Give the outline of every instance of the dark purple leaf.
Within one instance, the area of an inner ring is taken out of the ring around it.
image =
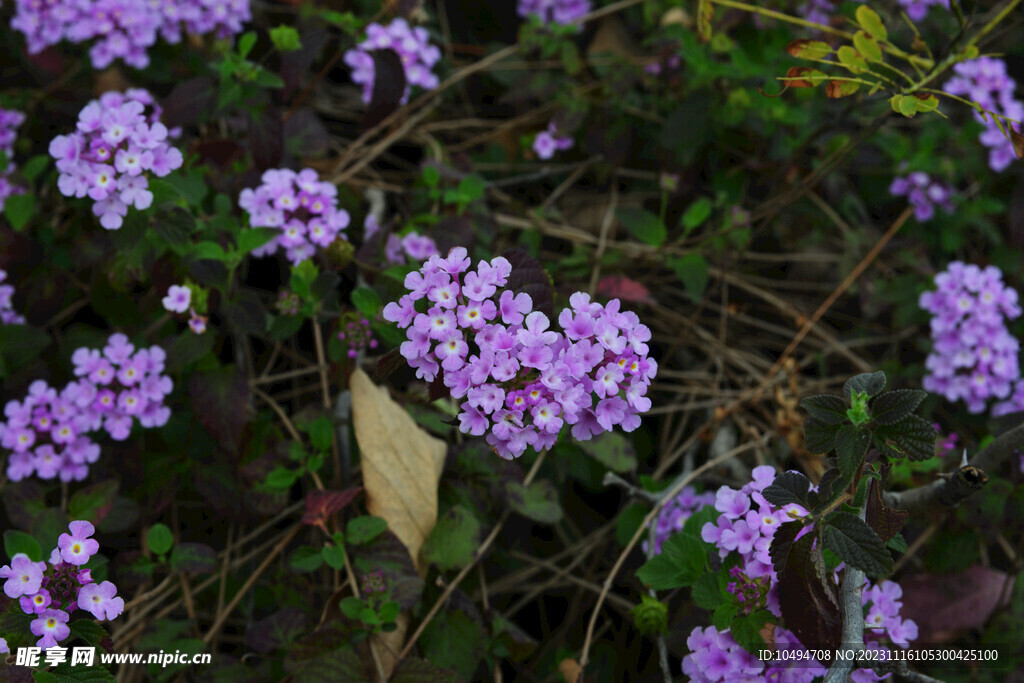
[[[365,544],[353,561],[357,576],[376,571],[382,572],[386,590],[391,591],[391,599],[399,603],[403,610],[409,609],[418,602],[423,589],[423,581],[416,571],[408,550],[391,530],[386,530],[369,543]]]
[[[170,128],[194,124],[201,119],[204,113],[212,111],[216,102],[217,94],[217,88],[212,78],[207,76],[199,76],[183,81],[176,85],[169,95],[163,101],[162,122]]]
[[[329,36],[326,25],[322,22],[312,21],[304,21],[297,26],[302,47],[298,50],[284,53],[281,58],[279,73],[285,84],[282,95],[285,101],[290,101],[294,92],[300,84],[303,77],[307,74],[323,48],[326,44]]]
[[[250,149],[256,168],[260,170],[264,170],[278,166],[284,151],[284,134],[280,111],[275,106],[267,105],[256,115],[250,117],[249,134]]]
[[[270,652],[282,646],[286,646],[306,628],[307,618],[303,610],[293,606],[286,606],[264,619],[255,622],[247,630],[245,636],[245,642],[247,646],[259,652]]]
[[[229,365],[218,369],[194,374],[189,383],[189,395],[192,402],[196,419],[204,426],[223,448],[232,454],[237,453],[242,432],[248,422],[247,405],[249,394],[248,380],[244,371],[238,367]]]
[[[869,483],[869,489],[865,514],[866,522],[878,535],[883,542],[887,542],[902,530],[905,521],[909,515],[908,511],[894,509],[884,505],[881,494],[881,489],[878,480],[872,479]]]
[[[301,158],[310,157],[323,154],[328,148],[330,141],[330,135],[326,127],[320,118],[313,110],[306,108],[296,110],[285,122],[283,132],[287,154]]]
[[[325,525],[327,520],[349,505],[362,490],[362,487],[355,486],[342,491],[320,490],[315,490],[308,493],[305,500],[305,511],[301,521],[308,525]]]
[[[369,52],[374,61],[374,80],[372,96],[360,128],[365,130],[371,128],[383,120],[398,108],[404,94],[406,87],[405,71],[399,56],[395,51],[388,49]]]
[[[523,249],[517,247],[506,251],[500,255],[508,260],[512,268],[506,287],[515,292],[523,292],[528,294],[533,302],[533,310],[543,312],[549,319],[553,319],[554,291],[550,278],[540,262]]]
[[[812,546],[816,535],[809,533],[793,543],[787,556],[784,568],[779,574],[778,590],[780,607],[786,627],[809,649],[838,647],[840,639],[840,619],[835,587],[826,573],[820,544]]]
[[[955,637],[957,633],[983,627],[995,610],[1006,603],[1013,591],[1014,576],[979,565],[973,565],[964,572],[940,575],[917,574],[901,579],[900,583],[903,589],[903,606],[900,617],[915,620],[920,630],[918,642],[936,643],[945,642]]]
[[[173,547],[170,559],[170,564],[173,569],[188,574],[211,573],[216,567],[216,553],[213,548],[205,544],[189,542],[182,542]]]

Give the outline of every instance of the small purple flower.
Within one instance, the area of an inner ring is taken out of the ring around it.
[[[88,583],[81,588],[78,594],[77,601],[79,608],[88,611],[98,620],[111,620],[122,614],[124,607],[124,599],[116,596],[116,587],[109,581],[104,581],[100,584]]]
[[[175,313],[183,313],[189,308],[191,300],[191,290],[188,286],[171,285],[166,296],[162,300],[162,304],[167,311]]]
[[[0,578],[7,579],[4,586],[4,593],[11,598],[35,594],[40,590],[46,565],[42,562],[32,562],[25,553],[17,553],[12,559],[11,564],[0,567]]]
[[[63,533],[58,540],[58,545],[62,560],[70,564],[77,565],[85,564],[91,556],[98,552],[99,544],[95,539],[88,538],[95,532],[94,526],[87,521],[72,521],[70,525],[71,534]]]
[[[37,642],[37,646],[41,648],[48,648],[56,646],[57,642],[68,637],[70,630],[67,624],[70,615],[60,609],[47,609],[40,613],[36,619],[31,622],[30,629],[33,634],[41,637]]]

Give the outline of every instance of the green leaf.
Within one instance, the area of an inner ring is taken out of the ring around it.
[[[203,260],[213,260],[222,262],[227,260],[227,255],[220,245],[211,241],[202,241],[192,247],[191,253],[196,259]]]
[[[237,240],[238,251],[245,254],[265,245],[271,241],[280,234],[280,230],[272,228],[250,228],[241,231]]]
[[[559,502],[557,490],[551,482],[547,480],[534,481],[528,488],[519,482],[512,481],[506,482],[505,489],[511,505],[512,509],[527,518],[545,524],[554,524],[561,520],[563,512]]]
[[[346,552],[343,545],[325,545],[320,552],[323,559],[332,569],[343,570],[345,567]]]
[[[886,41],[888,36],[887,31],[878,14],[868,6],[862,5],[856,9],[855,15],[858,24],[869,34],[875,39],[879,41]]]
[[[749,652],[755,652],[760,648],[764,647],[765,643],[760,633],[767,622],[774,622],[773,614],[762,608],[748,615],[737,616],[733,619],[730,626],[730,633],[736,642]]]
[[[699,607],[706,610],[712,611],[728,599],[723,593],[724,586],[721,582],[721,572],[712,573],[708,572],[701,575],[694,584],[692,589],[691,596],[695,604]]]
[[[937,96],[932,94],[917,93],[913,95],[913,104],[918,112],[925,113],[936,111],[939,105],[939,100]]]
[[[615,211],[616,217],[623,226],[635,237],[642,242],[654,246],[662,246],[667,238],[667,231],[665,225],[659,217],[647,211],[637,207],[617,207]]]
[[[27,225],[34,215],[36,202],[34,194],[29,193],[12,195],[6,198],[3,203],[3,210],[6,217],[11,226],[15,231],[19,231]]]
[[[886,384],[885,372],[879,371],[872,373],[863,373],[852,378],[845,383],[843,388],[843,392],[847,399],[851,398],[854,391],[865,393],[871,398],[882,391]]]
[[[34,537],[27,533],[13,529],[9,529],[3,532],[4,547],[9,559],[13,559],[14,555],[20,553],[24,553],[28,558],[34,562],[42,561],[44,559],[41,547],[39,543]]]
[[[712,624],[720,631],[728,628],[732,622],[738,609],[736,605],[732,603],[721,603],[712,614],[711,620]]]
[[[480,524],[469,510],[461,506],[456,506],[440,517],[423,545],[422,554],[426,561],[437,566],[441,572],[467,565],[473,558],[479,541]]]
[[[871,442],[871,430],[859,428],[849,425],[845,425],[836,433],[835,445],[838,468],[845,479],[852,479],[862,462],[867,449]]]
[[[689,205],[682,216],[681,220],[684,230],[684,235],[688,234],[690,231],[704,223],[711,214],[713,206],[711,201],[705,197],[701,197]]]
[[[804,446],[808,452],[815,454],[823,454],[829,452],[834,447],[835,435],[838,429],[837,425],[826,425],[812,418],[808,418],[805,422],[804,429],[805,441]]]
[[[68,624],[72,636],[80,638],[84,641],[95,647],[99,647],[104,649],[101,643],[110,637],[109,632],[102,626],[91,618],[85,618],[73,621]]]
[[[789,54],[795,57],[804,59],[817,60],[823,59],[832,53],[832,47],[827,43],[820,41],[803,39],[791,42],[786,49]]]
[[[252,78],[252,82],[262,87],[279,89],[284,87],[284,81],[280,76],[265,69],[261,68],[257,68]]]
[[[847,403],[841,398],[833,395],[816,395],[802,399],[798,405],[806,411],[816,420],[827,425],[836,425],[846,422]]]
[[[34,182],[48,167],[52,160],[50,156],[46,155],[37,155],[32,157],[20,167],[21,174],[30,182]]]
[[[74,520],[85,520],[97,524],[107,515],[119,490],[119,482],[116,478],[89,485],[77,491],[71,497],[68,504],[68,516]]]
[[[339,607],[343,614],[350,619],[358,620],[361,613],[366,607],[365,603],[360,599],[354,596],[350,596],[340,600]]]
[[[382,518],[370,515],[365,515],[350,519],[346,526],[346,537],[349,543],[353,545],[362,545],[372,540],[385,531],[388,527],[387,521]]]
[[[855,515],[848,512],[839,511],[826,518],[823,530],[823,538],[825,547],[833,551],[848,564],[862,570],[872,578],[883,578],[893,571],[893,561],[880,538],[865,522]]]
[[[870,405],[871,418],[878,424],[885,425],[893,424],[902,420],[913,413],[927,396],[927,392],[919,390],[896,390],[883,393],[876,397]]]
[[[278,466],[271,470],[263,484],[267,489],[281,490],[290,488],[300,476],[300,472],[296,470],[292,470],[282,466]]]
[[[693,585],[707,570],[707,552],[706,545],[700,538],[684,533],[676,533],[669,537],[662,545],[661,553],[648,560],[637,572],[637,578],[647,586],[655,590],[666,590]]]
[[[397,617],[400,611],[400,606],[397,602],[391,601],[382,605],[378,611],[378,615],[381,621],[386,623],[387,622],[394,621]]]
[[[870,62],[883,62],[883,54],[878,42],[864,31],[858,31],[853,38],[854,46],[861,55]]]
[[[379,313],[381,306],[381,301],[376,291],[368,287],[361,286],[354,289],[351,294],[351,301],[361,313],[369,318],[373,318]]]
[[[616,518],[616,522],[615,537],[618,544],[623,547],[628,543],[642,522],[648,511],[648,507],[639,503],[633,503],[620,511]]]
[[[170,566],[177,571],[190,574],[212,573],[216,567],[216,554],[213,548],[207,545],[199,543],[183,542],[174,546],[169,561]]]
[[[301,49],[302,45],[298,31],[293,27],[286,25],[280,25],[269,30],[269,35],[274,45],[280,52],[291,52]]]
[[[709,281],[708,264],[704,256],[698,253],[690,253],[680,257],[667,259],[667,263],[680,279],[692,300],[700,301],[703,296]]]
[[[438,666],[456,671],[467,681],[473,680],[477,666],[484,653],[485,644],[481,626],[466,613],[460,610],[442,610],[427,626],[418,642],[425,657]]]
[[[589,440],[580,442],[579,445],[584,451],[614,472],[621,473],[635,471],[637,465],[637,461],[634,447],[627,437],[617,432],[606,432]]]
[[[150,551],[157,555],[165,555],[171,548],[174,541],[172,532],[167,526],[161,523],[157,523],[152,526],[147,533],[147,545]]]
[[[894,536],[886,543],[886,547],[900,553],[905,553],[909,550],[908,545],[904,537],[899,533]]]
[[[633,608],[631,612],[638,630],[644,634],[661,634],[667,630],[668,610],[667,606],[649,595],[642,593],[640,603]]]
[[[333,424],[330,418],[326,416],[320,416],[302,426],[303,431],[307,432],[309,436],[314,449],[321,451],[327,451],[331,448],[334,438],[334,431]]]
[[[196,219],[188,210],[180,206],[171,206],[158,209],[151,224],[154,233],[177,254],[182,255],[186,253],[191,244],[191,235],[196,229]]]
[[[762,493],[767,501],[778,507],[796,503],[806,508],[810,507],[807,496],[811,483],[807,477],[797,472],[788,471],[776,476],[772,484],[765,488]]]
[[[324,560],[321,550],[307,546],[301,546],[292,553],[289,559],[289,566],[296,571],[305,573],[314,571],[322,565]]]
[[[848,45],[843,45],[837,51],[837,56],[840,63],[843,66],[854,75],[862,74],[869,68],[866,60],[852,47]]]
[[[917,461],[929,459],[934,456],[935,442],[938,435],[931,423],[919,416],[910,414],[901,421],[890,425],[879,425],[874,432],[874,444],[883,454],[892,457],[904,457]]]
[[[440,170],[436,166],[430,165],[424,165],[422,172],[422,177],[425,185],[430,188],[438,188],[441,178]]]
[[[248,31],[239,38],[237,44],[237,54],[243,58],[247,57],[255,45],[257,38],[256,32],[252,31]]]

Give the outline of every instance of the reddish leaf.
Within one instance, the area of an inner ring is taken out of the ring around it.
[[[654,302],[647,287],[638,281],[622,275],[611,275],[601,278],[598,284],[598,293],[609,298],[617,298],[627,302],[653,304]]]
[[[305,512],[301,520],[303,524],[325,527],[327,520],[350,504],[355,497],[362,491],[362,487],[357,486],[340,491],[322,490],[314,490],[307,494],[305,501]]]
[[[821,545],[812,548],[815,534],[807,534],[792,545],[787,556],[785,566],[779,576],[778,593],[783,618],[788,629],[809,649],[824,648],[832,649],[838,646],[840,639],[840,619],[835,587],[825,571]]]
[[[902,579],[903,599],[902,618],[916,621],[920,631],[918,641],[936,643],[948,641],[956,637],[958,633],[971,629],[981,628],[1000,605],[1000,597],[1006,605],[1013,590],[1014,576],[979,565],[973,565],[964,572],[942,575],[918,574]]]
[[[907,510],[899,510],[885,506],[882,500],[881,489],[877,480],[872,479],[869,485],[867,507],[865,511],[866,522],[878,535],[882,541],[886,542],[899,533],[909,515]]]
[[[818,84],[801,77],[807,76],[818,75],[824,76],[824,73],[816,69],[808,67],[792,67],[787,70],[785,83],[788,87],[795,88],[809,88],[814,87]]]

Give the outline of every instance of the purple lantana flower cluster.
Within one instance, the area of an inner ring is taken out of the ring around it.
[[[741,613],[748,614],[758,609],[766,609],[777,617],[781,617],[777,593],[777,576],[772,566],[769,550],[775,532],[781,524],[809,514],[799,504],[791,504],[778,508],[764,498],[762,491],[775,480],[775,470],[768,465],[754,468],[751,481],[738,490],[723,486],[715,494],[714,507],[720,514],[716,522],[704,524],[701,538],[716,546],[722,559],[732,556],[740,561],[731,569],[727,590],[737,597]],[[766,663],[754,657],[735,642],[728,630],[719,631],[713,626],[693,629],[687,642],[690,652],[683,660],[683,673],[697,683],[715,683],[719,681],[789,681],[807,683],[826,673],[827,667],[809,657],[804,646],[792,632],[780,627],[774,630],[775,645],[781,650],[793,651],[793,656]],[[861,597],[866,608],[865,642],[869,649],[886,649],[885,640],[904,648],[918,635],[915,622],[900,617],[902,591],[897,583],[884,581],[877,585],[866,584]],[[859,683],[880,679],[871,671],[862,669],[854,672],[851,678]],[[811,527],[806,527],[797,537],[810,533]],[[801,665],[791,667],[797,660]]]
[[[141,89],[131,89],[124,93],[108,92],[85,106],[79,115],[76,132],[57,137],[51,143],[49,149],[60,172],[58,187],[64,196],[89,197],[94,200],[93,211],[104,228],[111,230],[120,228],[130,206],[143,211],[152,205],[153,196],[148,187],[147,172],[162,178],[181,166],[184,159],[180,151],[168,143],[169,131],[159,120],[161,110],[150,93]]]
[[[917,220],[922,222],[930,220],[934,216],[936,206],[940,207],[948,213],[953,213],[952,195],[953,191],[949,186],[933,180],[925,172],[914,172],[905,177],[896,177],[890,186],[890,193],[895,196],[907,196]]]
[[[0,108],[0,150],[6,155],[7,163],[0,167],[0,211],[2,211],[6,198],[16,194],[21,194],[25,191],[21,187],[11,184],[7,177],[16,169],[13,161],[14,145],[17,135],[17,129],[24,122],[25,116],[22,112],[14,110],[7,110]]]
[[[385,243],[384,252],[386,261],[391,264],[405,264],[408,259],[420,263],[439,253],[435,240],[416,231],[412,231],[400,236],[394,233],[389,234]],[[367,240],[379,232],[380,228],[379,222],[376,216],[370,212],[364,222],[364,235]]]
[[[991,399],[1005,399],[1010,396],[1020,376],[1018,360],[1019,343],[1006,328],[1006,320],[1017,318],[1021,313],[1017,292],[1003,283],[1001,270],[994,266],[983,268],[957,261],[949,264],[948,269],[935,277],[936,290],[922,293],[918,304],[932,315],[930,325],[933,348],[926,360],[927,373],[922,383],[924,389],[941,395],[951,401],[964,400],[971,413],[982,413]],[[1004,402],[1005,412],[1012,412],[1011,405],[1015,400],[1011,397],[1010,402]]]
[[[949,0],[898,0],[899,5],[903,8],[909,18],[914,21],[920,21],[924,19],[931,7],[938,6],[949,10]]]
[[[378,342],[373,336],[373,332],[368,319],[358,314],[344,316],[338,323],[341,330],[337,333],[337,338],[345,350],[347,357],[351,359],[357,358],[360,352],[365,349],[372,350],[378,348]]]
[[[72,521],[69,526],[70,533],[61,534],[48,562],[34,562],[24,553],[15,553],[10,564],[0,567],[0,579],[5,579],[4,592],[9,598],[18,599],[23,613],[35,617],[30,624],[30,631],[39,638],[37,646],[45,649],[55,646],[70,635],[69,614],[77,609],[86,611],[99,621],[112,620],[124,611],[124,600],[116,595],[117,589],[111,581],[93,582],[90,569],[82,568],[99,549],[99,543],[91,537],[96,531],[89,521]]]
[[[715,501],[715,494],[711,492],[698,493],[694,487],[688,485],[676,496],[663,506],[655,522],[654,554],[660,553],[662,545],[670,536],[682,530],[687,519],[695,512],[707,505],[713,505]],[[643,541],[643,549],[646,554],[648,548],[647,541]]]
[[[320,181],[318,174],[313,169],[304,169],[297,173],[289,169],[271,169],[263,173],[260,184],[256,189],[244,188],[239,197],[239,206],[250,214],[250,226],[280,229],[281,234],[252,252],[254,256],[272,255],[282,248],[291,264],[296,265],[312,256],[318,247],[326,247],[339,238],[346,239],[343,230],[348,226],[350,219],[348,212],[337,207],[337,189],[332,183]]]
[[[1008,75],[1006,62],[999,58],[986,56],[956,64],[954,68],[955,76],[945,83],[944,90],[950,94],[965,97],[979,104],[985,109],[1018,121],[1024,120],[1024,104],[1015,97],[1016,82]],[[995,171],[1003,171],[1016,157],[1012,144],[987,114],[983,120],[981,113],[975,112],[974,117],[986,126],[979,138],[982,144],[990,148],[989,165]]]
[[[438,86],[439,80],[432,70],[441,57],[440,49],[430,43],[427,29],[420,27],[411,27],[405,19],[397,18],[387,25],[372,23],[366,27],[367,38],[344,54],[344,61],[352,70],[352,81],[362,86],[362,100],[367,103],[371,101],[375,77],[375,66],[371,51],[392,49],[398,56],[404,68],[406,84],[401,103],[406,104],[413,85],[430,91]]]
[[[6,271],[0,269],[0,325],[24,324],[26,319],[14,310],[12,300],[15,289],[13,285],[7,284],[3,284],[7,277]]]
[[[591,11],[591,5],[590,0],[517,0],[517,12],[520,17],[527,18],[532,15],[537,17],[542,24],[551,24],[570,25],[578,23],[580,19]]]
[[[94,42],[90,49],[90,58],[95,69],[103,69],[118,59],[135,68],[143,69],[150,65],[148,51],[161,35],[170,44],[180,43],[183,33],[196,34],[214,33],[222,38],[241,32],[243,24],[252,18],[248,0],[15,0],[15,14],[10,25],[25,35],[29,52],[35,54],[64,40],[74,43]]]
[[[166,354],[159,346],[136,350],[124,334],[111,335],[102,352],[84,347],[78,349],[71,355],[77,380],[69,383],[59,391],[40,379],[32,383],[23,401],[9,400],[4,409],[5,422],[0,422],[0,446],[10,451],[7,468],[7,477],[16,482],[34,474],[43,479],[59,478],[63,481],[82,480],[88,475],[88,465],[96,461],[101,451],[90,435],[102,429],[114,440],[127,439],[135,420],[147,428],[164,426],[169,418],[170,410],[163,401],[173,388],[172,380],[163,373]]]
[[[540,159],[545,160],[550,159],[556,151],[563,151],[569,149],[573,146],[573,138],[559,135],[556,127],[554,121],[551,121],[546,130],[538,133],[535,138],[532,147],[534,151]]]
[[[633,312],[621,311],[618,298],[603,306],[579,291],[557,318],[563,332],[552,331],[546,314],[534,310],[531,296],[505,289],[512,267],[503,256],[482,262],[472,271],[466,248],[456,247],[444,258],[434,256],[404,279],[409,293],[384,308],[384,318],[407,330],[408,339],[399,349],[420,378],[431,382],[440,374],[453,397],[461,400],[460,431],[477,436],[484,435],[500,457],[508,459],[520,456],[530,444],[539,451],[553,446],[564,423],[572,426],[572,437],[584,441],[617,425],[630,432],[640,425],[640,414],[652,406],[646,392],[658,366],[648,355],[649,330]]]

